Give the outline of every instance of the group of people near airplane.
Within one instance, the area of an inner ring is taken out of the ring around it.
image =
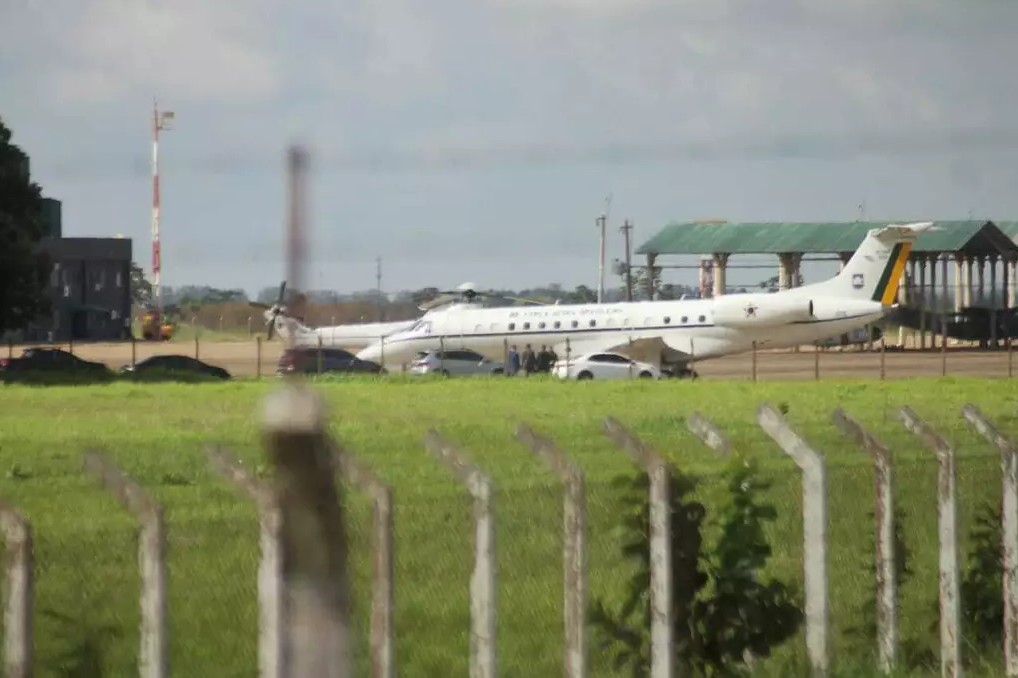
[[[552,348],[542,344],[539,351],[535,353],[528,342],[521,354],[514,343],[509,348],[504,372],[508,376],[516,376],[522,372],[524,376],[534,373],[545,373],[550,372],[552,367],[559,358]]]

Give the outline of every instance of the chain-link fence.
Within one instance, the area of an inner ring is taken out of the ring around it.
[[[881,379],[946,376],[1008,377],[1014,374],[1016,367],[1011,344],[1002,341],[997,348],[984,348],[960,343],[924,349],[895,345],[877,339],[872,345],[862,344],[844,347],[822,347],[804,346],[791,349],[758,350],[689,363],[699,377],[709,379],[771,380],[852,378]],[[17,344],[10,342],[0,350],[0,357],[17,357],[28,347],[58,348],[85,360],[103,363],[114,370],[160,355],[186,355],[225,369],[234,377],[245,378],[274,375],[286,347],[278,338],[267,340],[261,335],[235,338],[207,337],[200,333],[170,341],[150,341],[136,340],[112,343],[49,343]],[[385,359],[384,354],[380,362],[389,373],[397,374],[406,372],[409,365]],[[458,346],[454,337],[445,344],[447,351]],[[326,358],[323,371],[330,369]],[[314,361],[310,372],[318,371]],[[308,348],[314,359],[314,346]]]

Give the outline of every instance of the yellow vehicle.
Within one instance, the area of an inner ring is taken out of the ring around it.
[[[154,310],[148,310],[142,317],[142,336],[144,340],[151,340],[164,341],[169,340],[172,336],[174,328],[173,324],[165,319],[161,319],[159,313]]]

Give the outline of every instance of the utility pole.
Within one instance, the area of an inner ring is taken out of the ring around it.
[[[174,113],[170,111],[159,112],[157,101],[153,99],[153,124],[152,128],[153,140],[152,166],[153,178],[152,215],[151,233],[152,239],[152,263],[153,289],[158,317],[162,321],[161,260],[160,225],[161,210],[159,183],[159,156],[158,152],[160,131],[168,131],[173,130],[170,121],[174,119]]]
[[[596,221],[600,231],[599,278],[597,300],[598,305],[603,303],[604,291],[604,275],[606,244],[606,226],[607,216],[603,213]]]
[[[629,219],[626,219],[620,230],[624,235],[625,245],[625,270],[626,292],[626,298],[628,302],[633,301],[632,294],[631,259],[631,242],[630,237],[633,226]]]
[[[376,257],[376,316],[378,321],[382,322],[382,266],[380,257]]]

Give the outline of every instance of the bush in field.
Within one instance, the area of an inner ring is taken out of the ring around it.
[[[755,465],[736,456],[724,470],[726,497],[713,522],[717,529],[716,541],[704,549],[702,530],[707,511],[701,503],[687,499],[697,481],[673,470],[672,476],[672,580],[675,610],[674,648],[677,664],[698,675],[725,675],[741,671],[751,656],[764,657],[799,630],[803,617],[794,591],[787,583],[775,580],[761,581],[760,572],[772,553],[763,531],[764,522],[776,519],[773,506],[760,504],[757,495],[769,486],[757,478]],[[627,585],[627,599],[619,610],[613,611],[602,600],[594,600],[589,620],[599,633],[601,647],[612,654],[616,671],[626,669],[634,677],[649,675],[650,662],[649,537],[648,475],[642,472],[634,477],[617,479],[615,483],[625,489],[623,526],[627,536],[622,548],[624,556],[637,562],[637,568]]]

